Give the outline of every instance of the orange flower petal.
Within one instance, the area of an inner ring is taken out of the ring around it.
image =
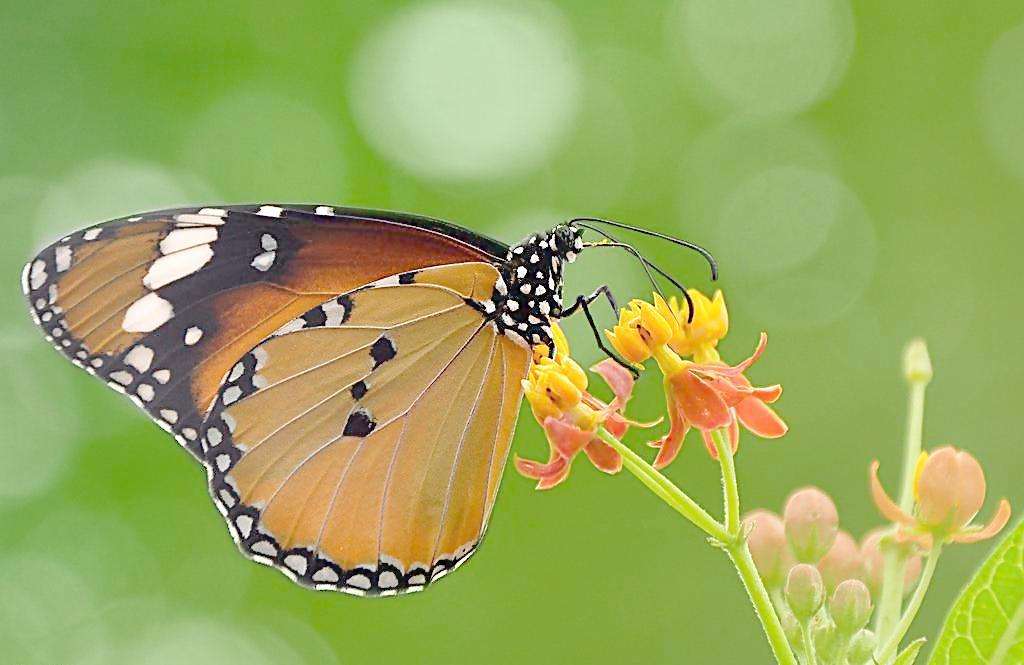
[[[593,436],[592,432],[584,430],[577,426],[552,417],[546,417],[543,426],[552,447],[563,457],[571,459],[588,443]]]
[[[623,462],[621,456],[609,445],[598,439],[593,439],[583,448],[584,452],[596,468],[606,473],[613,474],[617,473],[621,471]]]
[[[739,420],[746,429],[763,438],[778,438],[787,433],[788,428],[784,421],[768,406],[760,400],[754,397],[749,397],[736,405],[735,411]]]
[[[674,402],[674,397],[668,396],[668,406],[670,422],[670,428],[668,433],[660,439],[649,444],[660,449],[652,465],[657,469],[662,469],[673,461],[680,451],[684,438],[691,427]]]
[[[692,425],[702,430],[710,430],[722,428],[728,425],[732,417],[729,406],[716,390],[706,382],[689,370],[685,370],[675,375],[671,380],[674,390],[676,402],[684,418]]]
[[[908,515],[887,495],[878,478],[878,473],[879,463],[876,459],[871,465],[870,474],[870,484],[872,497],[881,514],[887,519],[894,522],[909,526],[914,525],[914,519]]]
[[[538,480],[555,475],[559,473],[568,467],[568,462],[566,459],[556,455],[547,463],[543,463],[533,460],[524,459],[516,455],[514,459],[514,463],[517,470],[520,474],[526,477]]]
[[[629,371],[610,358],[605,360],[593,366],[590,370],[601,376],[612,390],[618,403],[617,408],[622,409],[631,397],[635,382]]]
[[[989,523],[979,531],[962,533],[956,535],[951,538],[953,542],[969,544],[992,538],[1002,530],[1010,519],[1011,513],[1010,503],[1005,499],[1002,499],[993,518]]]

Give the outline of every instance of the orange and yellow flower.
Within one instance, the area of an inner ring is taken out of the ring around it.
[[[633,391],[634,379],[628,371],[609,358],[590,369],[602,377],[613,391],[614,399],[606,404],[589,393],[587,375],[577,363],[569,357],[568,342],[557,324],[553,328],[555,352],[552,358],[546,346],[540,345],[534,349],[534,361],[523,384],[526,397],[536,419],[544,429],[549,445],[549,457],[547,463],[515,457],[515,465],[520,474],[538,480],[537,489],[550,489],[568,478],[573,459],[581,452],[601,471],[613,474],[622,469],[622,459],[614,449],[596,436],[597,429],[602,426],[612,435],[621,438],[631,423],[621,414]]]
[[[730,366],[720,360],[716,345],[729,332],[728,312],[720,290],[711,298],[692,288],[688,293],[694,305],[692,320],[688,320],[688,309],[674,298],[666,301],[655,293],[652,303],[635,300],[620,312],[619,324],[605,333],[615,349],[631,363],[642,363],[653,358],[662,370],[670,423],[669,433],[651,444],[660,449],[653,466],[662,468],[674,460],[681,447],[683,439],[691,427],[699,430],[711,456],[717,458],[712,432],[726,430],[734,453],[739,445],[739,425],[764,438],[778,438],[788,431],[784,421],[768,406],[778,399],[783,389],[778,385],[755,388],[744,374],[765,349],[767,338],[762,333],[759,345],[751,357],[735,366]],[[685,360],[680,356],[692,356],[693,360]]]

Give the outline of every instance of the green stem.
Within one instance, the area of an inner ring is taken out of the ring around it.
[[[776,661],[781,665],[797,665],[797,661],[788,642],[770,596],[757,571],[745,539],[741,539],[739,543],[727,547],[726,550],[734,564],[757,614]]]
[[[698,504],[642,458],[602,427],[596,432],[600,438],[611,446],[622,456],[625,467],[662,500],[693,524],[716,540],[724,542],[728,540],[729,536],[722,524],[717,521]]]
[[[910,385],[904,454],[899,501],[900,508],[908,514],[912,513],[914,500],[914,478],[917,462],[922,449],[924,408],[927,381],[913,381]],[[898,620],[904,592],[904,571],[906,563],[906,556],[902,548],[890,547],[884,555],[883,580],[881,593],[875,620],[875,633],[883,644],[895,628]]]
[[[621,455],[624,467],[660,498],[722,546],[730,556],[753,604],[777,661],[783,665],[798,665],[788,643],[770,597],[757,571],[745,539],[739,537],[739,522],[736,518],[736,534],[730,534],[724,526],[651,465],[602,427],[598,429],[597,435]],[[726,514],[733,510],[739,515],[738,496],[734,471],[725,479]],[[731,449],[726,447],[729,467],[732,467]]]
[[[908,631],[919,610],[930,585],[941,551],[941,544],[936,543],[927,557],[921,578],[910,600],[904,613],[891,636],[884,642],[882,647],[876,654],[877,660],[881,663],[888,663],[895,655],[899,645]]]
[[[801,632],[805,648],[805,653],[807,665],[817,665],[817,657],[811,629],[811,619],[801,623]]]
[[[714,430],[712,434],[721,467],[724,497],[725,515],[725,528],[732,538],[736,538],[740,531],[738,486],[732,449],[723,430]]]

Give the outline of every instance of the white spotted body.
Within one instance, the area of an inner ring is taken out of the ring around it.
[[[544,344],[553,349],[551,321],[560,317],[563,307],[563,265],[573,262],[583,247],[580,229],[570,224],[558,225],[548,232],[531,235],[510,249],[503,265],[499,266],[503,278],[496,284],[491,301],[481,302],[481,307],[501,333],[525,346]]]

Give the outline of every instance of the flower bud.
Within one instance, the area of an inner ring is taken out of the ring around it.
[[[836,588],[829,603],[829,611],[839,633],[846,636],[852,635],[864,627],[870,619],[873,610],[870,593],[866,585],[859,580],[849,579],[839,584]]]
[[[894,543],[887,527],[879,527],[867,533],[862,541],[860,549],[864,567],[863,579],[875,599],[879,598],[883,579],[885,560],[884,551],[886,547],[912,547],[909,543]],[[920,555],[912,554],[906,559],[904,574],[904,596],[908,595],[914,588],[914,584],[920,575],[922,568],[922,561]]]
[[[874,633],[869,630],[865,629],[856,633],[851,640],[847,652],[847,658],[850,665],[865,665],[869,663],[873,663],[873,653],[877,646],[877,639]]]
[[[849,533],[839,530],[831,548],[817,564],[828,592],[834,591],[839,584],[845,580],[862,578],[863,572],[863,564],[859,547],[856,542]]]
[[[755,510],[744,517],[743,523],[748,533],[747,543],[756,567],[765,585],[771,589],[781,587],[790,568],[795,563],[786,538],[782,520],[775,514],[766,510]]]
[[[904,376],[909,383],[922,383],[927,384],[932,379],[933,371],[926,343],[923,339],[915,338],[909,342],[904,351],[903,358],[903,366]]]
[[[825,594],[824,587],[820,573],[813,565],[802,563],[793,567],[788,574],[784,590],[786,600],[793,613],[799,621],[805,622],[813,616],[822,606]]]
[[[950,445],[934,450],[931,454],[922,453],[915,475],[914,489],[917,502],[917,517],[920,524],[926,527],[952,532],[956,532],[969,523],[978,512],[985,500],[986,484],[983,470],[975,458],[965,451],[958,451]]]
[[[797,560],[809,563],[816,563],[830,550],[835,540],[838,529],[838,517],[835,505],[829,496],[816,487],[807,487],[793,493],[787,501],[784,510],[785,532]]]

